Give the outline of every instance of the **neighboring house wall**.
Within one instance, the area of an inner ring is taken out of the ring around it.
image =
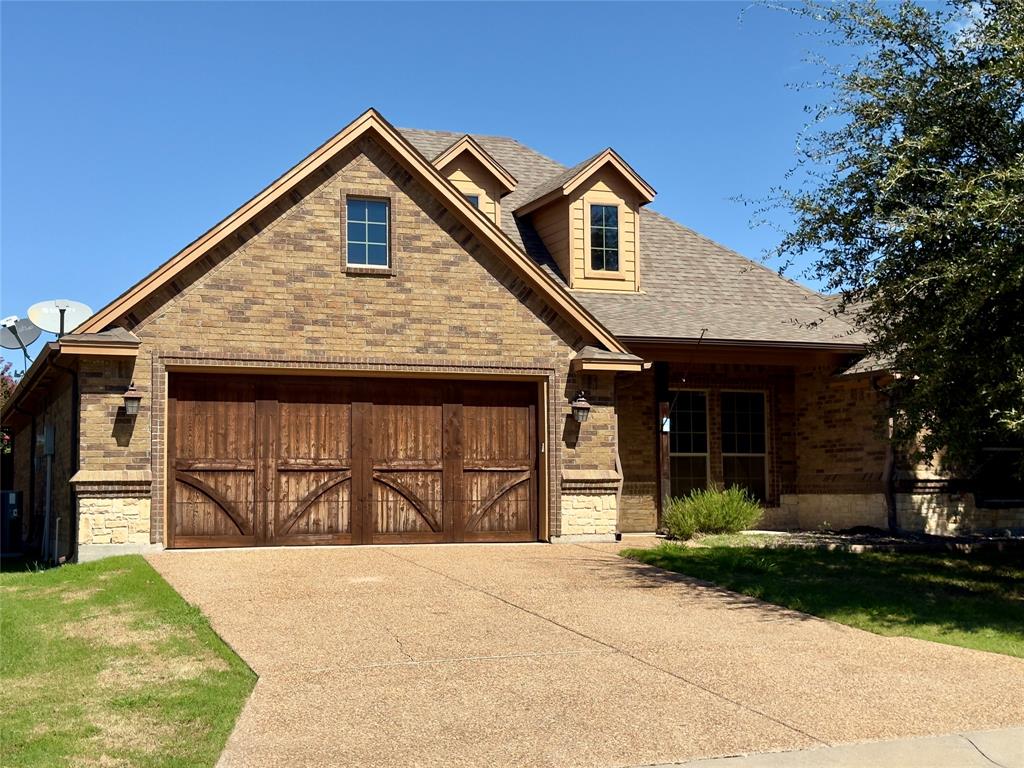
[[[289,209],[259,223],[234,253],[219,253],[211,269],[181,275],[178,295],[165,296],[128,325],[143,341],[134,369],[111,363],[100,364],[84,398],[82,470],[113,472],[127,467],[151,469],[153,478],[151,539],[163,540],[164,429],[167,371],[176,366],[211,366],[234,370],[261,369],[394,372],[415,371],[420,374],[513,375],[540,377],[548,380],[549,433],[544,456],[549,456],[550,535],[558,536],[562,530],[561,479],[563,470],[614,471],[614,412],[609,385],[598,385],[594,410],[578,441],[569,441],[564,431],[574,384],[567,381],[569,359],[587,341],[519,278],[517,272],[471,237],[455,218],[377,144],[366,139],[331,162],[332,172],[317,179]],[[388,197],[391,201],[393,275],[346,274],[342,262],[342,229],[340,217],[346,194]],[[117,433],[117,411],[125,385],[133,378],[143,397],[140,415]],[[575,505],[572,514],[586,514]]]
[[[72,474],[72,448],[73,392],[70,373],[62,374],[50,389],[44,402],[35,408],[35,435],[31,423],[25,423],[14,436],[14,467],[13,490],[21,492],[24,512],[21,535],[28,549],[37,553],[45,551],[50,558],[68,557],[72,554],[73,538],[72,492],[70,482]],[[47,483],[47,462],[43,438],[48,426],[52,427],[54,436],[49,498],[51,505],[49,524],[46,523]]]

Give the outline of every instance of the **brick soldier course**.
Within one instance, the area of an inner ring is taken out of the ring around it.
[[[459,171],[458,190],[430,163],[464,136],[439,132],[399,131],[371,110],[215,228],[58,343],[51,343],[24,377],[2,415],[14,435],[14,486],[29,511],[22,533],[27,543],[39,546],[47,508],[59,555],[84,558],[163,546],[174,521],[167,494],[175,480],[168,451],[169,379],[198,371],[243,374],[264,385],[276,375],[432,380],[521,381],[536,386],[536,486],[529,494],[537,516],[534,538],[609,537],[617,531],[653,531],[674,471],[667,425],[676,425],[672,394],[682,389],[707,393],[707,483],[724,483],[722,392],[741,391],[763,395],[766,524],[781,528],[886,523],[893,497],[902,525],[944,532],[1022,523],[1019,510],[990,513],[939,485],[934,492],[886,496],[895,475],[887,451],[883,370],[842,374],[863,356],[864,342],[842,318],[828,315],[825,298],[790,283],[655,213],[640,209],[632,290],[569,289],[574,278],[559,271],[587,241],[567,214],[576,199],[645,201],[648,188],[614,154],[603,167],[569,170],[509,139],[481,136],[463,144],[488,162],[446,163]],[[353,198],[388,201],[389,266],[374,270],[353,264],[347,252],[346,202]],[[462,196],[469,188],[502,189],[517,182],[500,204],[477,212]],[[46,497],[42,435],[52,427],[55,438],[49,505]],[[574,421],[570,403],[581,389],[592,408],[584,424]],[[138,416],[125,413],[123,394],[132,382],[142,398]],[[466,177],[466,169],[488,173],[504,168],[502,184]],[[539,215],[556,223],[541,234],[531,226]],[[473,444],[500,436],[464,435]],[[919,472],[904,461],[904,475]]]

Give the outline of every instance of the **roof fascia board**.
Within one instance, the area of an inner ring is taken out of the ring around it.
[[[655,197],[655,190],[641,177],[612,149],[608,148],[577,174],[563,185],[563,190],[565,195],[571,194],[591,176],[606,165],[611,165],[635,187],[645,203],[650,203]]]
[[[627,336],[623,335],[618,338],[625,344],[634,344],[676,346],[726,347],[752,347],[776,349],[810,349],[826,351],[846,352],[852,354],[863,353],[866,349],[866,345],[853,343],[805,342],[792,341],[787,342],[760,340],[713,339],[693,337],[689,338],[677,337],[651,337]]]
[[[484,166],[502,185],[507,193],[513,191],[519,182],[468,134],[458,140],[434,159],[432,164],[439,170],[463,153],[468,153]]]
[[[317,170],[328,159],[372,130],[392,149],[408,170],[427,184],[471,232],[493,246],[506,258],[519,268],[530,284],[559,308],[576,327],[591,335],[611,351],[626,352],[625,347],[565,289],[561,287],[524,253],[489,218],[485,217],[407,140],[372,107],[256,196],[77,328],[75,334],[100,332],[180,272],[203,257],[209,250],[231,235],[267,206]]]
[[[524,216],[546,206],[557,199],[569,196],[605,165],[611,165],[639,194],[644,204],[652,202],[657,192],[641,177],[612,149],[608,148],[562,185],[542,196],[528,202],[516,209],[515,215]]]

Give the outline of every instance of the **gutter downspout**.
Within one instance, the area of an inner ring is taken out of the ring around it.
[[[616,528],[614,536],[615,541],[621,541],[622,536],[621,525],[621,501],[624,485],[624,474],[621,461],[619,441],[619,417],[617,405],[617,387],[616,385],[613,403],[615,408],[614,429],[613,433],[615,452],[615,469],[618,474],[618,480],[616,492]]]
[[[72,410],[70,422],[70,461],[68,491],[69,513],[69,544],[68,559],[77,559],[77,513],[76,494],[74,486],[69,480],[77,473],[79,468],[80,452],[79,440],[80,426],[80,386],[79,373],[77,369],[64,366],[54,362],[53,367],[68,373],[71,377],[71,406]]]
[[[887,411],[887,444],[882,479],[887,515],[887,523],[889,531],[896,533],[899,529],[899,523],[895,489],[895,450],[893,441],[894,437],[894,421],[892,416],[893,396],[879,385],[877,376],[871,379],[872,388],[886,399]]]

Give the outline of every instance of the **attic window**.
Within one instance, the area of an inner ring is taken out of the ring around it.
[[[389,244],[389,203],[385,200],[350,198],[347,201],[347,240],[346,261],[349,266],[387,269],[390,265]]]
[[[464,196],[468,201],[472,205],[479,210],[480,204],[480,196],[477,194],[464,194]]]
[[[614,205],[601,205],[591,204],[590,209],[590,231],[591,269],[598,271],[619,271],[618,223],[618,207]]]

